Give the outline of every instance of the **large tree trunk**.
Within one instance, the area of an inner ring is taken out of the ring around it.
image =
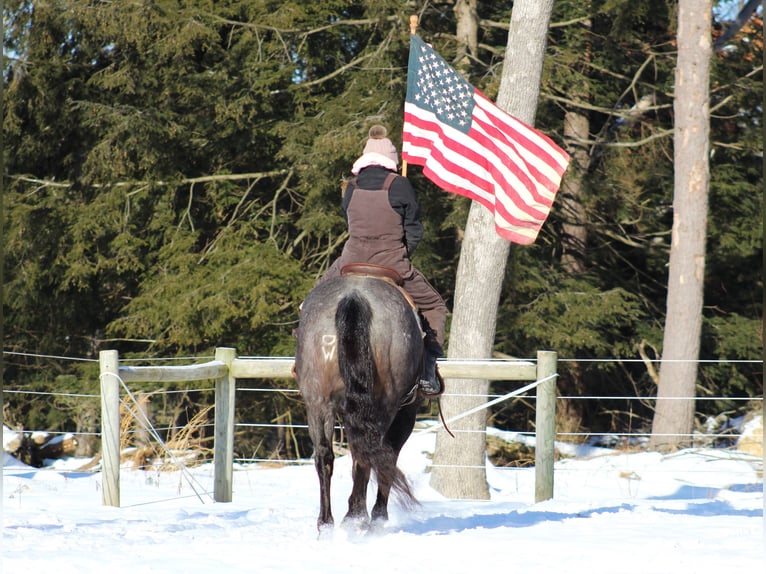
[[[590,166],[590,156],[587,142],[590,138],[590,118],[580,104],[589,104],[591,100],[591,87],[588,78],[591,69],[587,64],[591,59],[591,20],[585,20],[581,24],[585,31],[577,44],[582,58],[578,65],[579,81],[570,85],[568,94],[574,105],[568,105],[564,118],[563,132],[565,147],[571,158],[571,162],[557,198],[562,219],[562,245],[561,266],[570,275],[582,274],[587,270],[586,263],[588,233],[585,200],[586,187],[585,176]],[[580,363],[574,363],[569,370],[568,377],[558,379],[559,389],[565,395],[581,394],[583,390],[583,371]],[[583,401],[558,400],[556,405],[557,419],[574,420],[581,421],[583,412]],[[583,2],[577,15],[588,14],[592,11],[591,2]]]
[[[497,312],[510,245],[495,233],[492,214],[477,202],[473,202],[469,214],[458,267],[448,354],[449,358],[490,358],[493,350]],[[497,106],[533,126],[538,99],[547,32],[554,0],[517,0],[513,7],[506,55]],[[454,439],[442,431],[438,432],[430,485],[449,498],[488,498],[485,463],[487,411],[481,411],[450,424]],[[442,403],[443,414],[448,419],[483,403],[490,386],[487,380],[447,380],[447,391],[461,396],[443,396]]]
[[[688,444],[693,427],[695,386],[697,377],[701,330],[705,263],[709,176],[709,75],[712,50],[711,39],[712,0],[680,0],[678,18],[678,59],[675,78],[674,113],[674,214],[671,241],[666,318],[657,402],[653,422],[650,447],[664,450]]]

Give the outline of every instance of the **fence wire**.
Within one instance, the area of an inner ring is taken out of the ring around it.
[[[601,432],[585,431],[581,432],[561,431],[556,433],[556,440],[581,442],[586,439],[608,438],[629,443],[652,436],[652,432]],[[99,399],[99,394],[46,391],[18,388],[7,388],[5,384],[2,393],[12,395],[23,395],[49,397],[54,396],[78,399]],[[526,387],[504,395],[495,393],[483,394],[452,392],[444,396],[484,398],[489,401],[482,408],[486,408],[510,396],[531,401],[535,401],[536,395],[523,394]],[[294,431],[307,432],[308,424],[253,421],[241,421],[235,424],[235,429],[287,429]],[[608,400],[641,401],[656,401],[657,396],[558,395],[557,399],[563,401],[604,401]],[[282,464],[298,465],[313,464],[310,459],[302,458],[293,459],[261,457],[238,457],[234,459],[236,465],[249,464]],[[645,363],[663,363],[662,359],[588,358],[559,358],[558,363],[594,363],[598,362]],[[121,363],[143,363],[193,362],[213,359],[209,356],[195,357],[149,358],[120,358]],[[763,397],[696,396],[692,397],[663,397],[673,400],[751,402],[763,402]],[[7,355],[34,358],[98,363],[97,359],[7,351],[3,353]],[[695,433],[676,435],[694,440],[739,439],[743,434],[731,432]],[[237,393],[279,393],[295,395],[300,393],[299,389],[250,386],[237,387]],[[182,389],[160,390],[150,390],[153,396],[169,395],[193,392],[213,392],[214,386],[197,386]],[[693,362],[704,364],[763,364],[763,360],[723,360],[701,359]],[[163,442],[158,433],[172,434],[183,430],[183,426],[166,425],[151,428],[151,434],[157,434],[156,439]],[[100,436],[100,432],[49,431],[50,435]],[[133,393],[154,383],[133,383],[132,390],[123,383],[127,397],[131,397]],[[124,433],[129,436],[147,432],[147,428],[139,429],[125,429]],[[505,432],[534,437],[534,433],[527,430],[510,430]],[[51,469],[57,472],[79,474],[81,470]],[[439,425],[433,425],[418,432],[433,432]],[[455,433],[482,433],[486,431],[456,430]],[[212,428],[214,423],[204,423],[194,428]],[[524,361],[536,362],[536,359],[517,359]],[[508,471],[511,467],[496,467]],[[341,432],[341,426],[337,424],[336,429]],[[135,412],[136,421],[141,417]],[[243,359],[256,357],[239,357]]]

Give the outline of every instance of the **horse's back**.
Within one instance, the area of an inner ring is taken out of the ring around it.
[[[299,332],[299,342],[303,333],[311,333],[313,338],[317,335],[334,335],[334,325],[336,309],[341,300],[353,292],[358,293],[369,302],[373,314],[372,329],[391,329],[393,334],[399,334],[410,337],[420,331],[416,316],[404,296],[397,287],[381,279],[361,276],[348,276],[334,278],[318,285],[311,291],[302,305]]]
[[[337,334],[335,320],[339,303],[354,294],[369,303],[372,316],[369,325],[369,335],[378,368],[388,372],[395,379],[414,383],[417,373],[422,334],[416,315],[397,287],[381,279],[357,276],[336,277],[318,285],[311,291],[302,305],[296,352],[296,374],[302,390],[309,385],[319,385],[332,388],[332,393],[336,394],[342,391],[343,385],[338,372]],[[417,355],[413,361],[413,354]]]

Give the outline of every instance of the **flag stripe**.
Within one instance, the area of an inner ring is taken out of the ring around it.
[[[475,98],[480,107],[489,115],[495,118],[499,128],[511,142],[511,134],[524,138],[530,144],[526,149],[526,154],[532,162],[539,164],[542,168],[551,170],[560,178],[567,168],[569,161],[569,155],[546,135],[527,125],[498,107],[477,90]]]
[[[411,39],[407,99],[405,103],[402,158],[412,164],[424,166],[423,173],[443,189],[478,201],[493,212],[497,233],[511,241],[524,244],[533,243],[549,213],[570,157],[547,136],[503,111],[467,82],[432,49],[414,34]]]
[[[405,121],[409,121],[413,127],[404,137],[403,158],[416,165],[424,165],[423,160],[436,172],[444,171],[443,180],[450,181],[449,173],[454,173],[461,181],[453,181],[453,187],[465,187],[464,195],[477,194],[488,207],[494,206],[497,188],[507,189],[516,209],[527,213],[534,218],[544,217],[554,197],[535,197],[528,187],[519,180],[519,176],[525,176],[513,163],[506,164],[496,152],[492,143],[483,135],[464,134],[440,123],[428,112],[405,104]],[[442,168],[435,168],[434,163],[442,164]],[[477,151],[477,141],[481,152]],[[411,145],[420,149],[411,149]]]
[[[477,106],[474,116],[474,126],[479,123],[487,133],[487,138],[495,142],[497,146],[521,168],[529,173],[530,181],[524,183],[535,189],[539,188],[552,198],[559,186],[561,174],[556,172],[547,161],[550,161],[544,148],[539,145],[539,140],[532,138],[528,130],[520,131],[515,131],[512,126],[503,122],[504,118],[487,113],[486,120],[483,114],[486,110],[481,106]]]
[[[427,148],[421,146],[423,139],[414,138],[405,146],[410,151],[402,156],[424,167],[423,174],[445,190],[477,200],[495,214],[496,225],[499,235],[517,243],[526,244],[534,242],[545,215],[537,213],[530,214],[526,205],[522,202],[518,205],[510,201],[510,197],[498,203],[496,199],[493,180],[489,174],[485,180],[476,179],[476,175],[482,168],[478,166],[475,172],[447,158],[451,157],[461,161],[461,156],[451,152],[449,148]],[[421,156],[429,159],[421,162]],[[425,140],[427,146],[432,140]]]
[[[512,171],[493,151],[491,146],[483,148],[485,155],[475,151],[477,139],[452,129],[434,119],[430,121],[420,116],[433,115],[416,107],[411,115],[405,114],[405,120],[421,128],[407,130],[413,137],[405,136],[403,145],[402,158],[413,164],[424,166],[424,174],[445,190],[477,200],[494,213],[497,232],[506,239],[522,244],[533,243],[553,201],[552,197],[546,202],[541,203],[532,198],[529,188],[519,183]]]

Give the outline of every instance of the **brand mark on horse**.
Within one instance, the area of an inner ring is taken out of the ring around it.
[[[336,344],[337,340],[336,335],[322,335],[322,342],[321,346],[322,350],[323,358],[326,361],[332,360],[334,358],[336,350]]]

